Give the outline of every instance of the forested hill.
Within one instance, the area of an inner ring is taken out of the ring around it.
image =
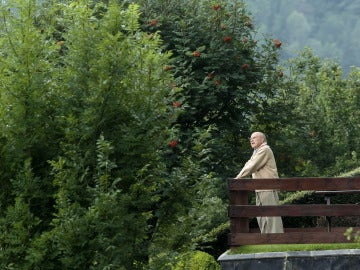
[[[244,0],[253,16],[255,25],[259,28],[259,32],[275,36],[283,42],[284,46],[284,50],[283,59],[295,56],[297,51],[301,50],[306,46],[312,48],[315,54],[323,58],[330,58],[338,61],[346,74],[352,66],[360,67],[360,21],[359,17],[360,11],[360,1],[356,0],[336,1],[338,0],[277,0],[273,1],[267,0]]]

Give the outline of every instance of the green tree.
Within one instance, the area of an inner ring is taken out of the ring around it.
[[[171,67],[175,77],[175,85],[179,87],[172,95],[173,101],[180,106],[182,110],[175,125],[179,128],[180,141],[186,151],[192,149],[192,143],[196,137],[196,129],[205,130],[211,127],[212,131],[213,143],[209,148],[207,166],[210,171],[214,171],[224,177],[234,174],[240,163],[244,161],[244,144],[247,150],[247,138],[250,132],[250,127],[255,115],[262,112],[268,98],[274,96],[277,86],[281,81],[276,64],[278,60],[278,48],[271,39],[257,40],[253,24],[242,1],[183,1],[138,1],[143,3],[143,30],[154,32],[158,30],[167,48],[173,52],[173,62]]]
[[[116,3],[91,5],[86,1],[37,5],[32,1],[14,1],[2,5],[3,18],[1,43],[3,47],[1,86],[2,162],[2,208],[10,212],[15,201],[20,201],[23,211],[14,212],[19,216],[3,216],[2,224],[7,224],[13,220],[24,220],[23,228],[36,227],[23,237],[21,243],[15,242],[2,246],[5,254],[15,253],[3,259],[2,265],[11,265],[11,261],[19,258],[17,264],[29,269],[40,268],[54,269],[75,268],[79,269],[100,268],[139,267],[148,260],[147,247],[151,233],[154,204],[160,199],[159,191],[166,180],[161,158],[163,149],[167,149],[170,136],[168,128],[174,113],[165,95],[170,91],[171,75],[162,68],[168,64],[170,54],[160,50],[161,42],[158,35],[150,35],[140,31],[138,21],[138,6],[132,5],[125,9]],[[13,178],[25,162],[30,160],[32,165],[27,164],[34,176]],[[19,232],[4,228],[4,232],[11,231],[14,235],[22,233],[22,227],[17,227]],[[105,154],[107,148],[112,148],[111,161]],[[105,141],[99,140],[103,135],[112,146],[106,147]],[[113,167],[105,168],[109,163],[117,165]],[[21,216],[28,208],[31,213]]]
[[[2,52],[0,104],[0,123],[3,131],[0,142],[1,155],[0,172],[2,182],[0,228],[3,233],[1,266],[28,269],[166,269],[177,264],[182,255],[197,250],[214,251],[209,247],[226,225],[226,178],[234,174],[250,154],[247,139],[252,129],[262,129],[270,138],[284,174],[309,174],[332,173],[359,163],[357,158],[359,129],[357,109],[359,105],[358,87],[359,71],[355,68],[345,80],[338,65],[332,62],[323,62],[307,50],[289,64],[289,73],[278,65],[278,54],[282,46],[281,41],[268,38],[260,39],[242,1],[140,1],[104,2],[77,1],[69,3],[43,2],[37,5],[32,1],[20,0],[2,4],[1,38]]]
[[[354,68],[346,78],[343,78],[342,70],[337,62],[328,60],[324,61],[321,58],[314,56],[311,50],[307,49],[302,52],[299,57],[291,60],[290,64],[291,78],[295,84],[293,84],[294,88],[288,97],[295,100],[295,106],[294,110],[298,120],[289,125],[288,131],[293,133],[293,140],[297,142],[291,148],[295,148],[293,157],[296,161],[295,171],[304,175],[337,175],[343,172],[354,168],[358,166],[358,143],[354,140],[359,134],[358,123],[356,107],[358,104],[358,82],[359,70]]]
[[[2,49],[0,84],[1,89],[0,104],[1,146],[1,201],[3,207],[7,207],[18,191],[13,189],[11,182],[14,177],[23,167],[26,160],[31,162],[30,168],[36,176],[29,187],[30,193],[25,189],[21,192],[26,192],[27,200],[30,204],[30,208],[39,216],[45,218],[48,206],[51,205],[51,182],[39,180],[47,175],[49,168],[46,163],[48,159],[52,158],[57,149],[59,129],[54,120],[61,96],[55,93],[53,82],[50,78],[53,71],[53,64],[56,60],[57,51],[56,44],[48,38],[48,32],[37,25],[38,15],[36,11],[39,7],[34,1],[10,1],[5,4],[1,4],[2,19],[0,25],[2,34],[0,41]]]

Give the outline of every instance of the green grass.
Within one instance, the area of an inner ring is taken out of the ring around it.
[[[268,245],[247,245],[241,246],[235,249],[228,252],[228,254],[244,254],[255,253],[276,252],[299,251],[309,251],[328,250],[351,249],[360,249],[360,243],[337,243],[335,244],[284,244],[274,245],[276,244]]]

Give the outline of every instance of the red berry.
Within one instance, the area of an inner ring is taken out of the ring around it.
[[[178,143],[178,141],[176,140],[172,140],[169,142],[169,146],[172,148],[176,147]]]
[[[230,36],[226,36],[223,38],[224,42],[229,43],[231,41],[231,37]]]
[[[158,20],[156,19],[154,19],[149,22],[147,23],[152,26],[156,26],[158,22]]]
[[[215,4],[213,7],[214,10],[217,10],[221,8],[221,5],[219,4]]]
[[[181,107],[182,103],[178,101],[174,101],[172,105],[175,109],[176,108]]]
[[[249,66],[249,65],[245,63],[245,64],[242,65],[242,69],[244,69],[244,70],[248,68]]]
[[[282,44],[280,40],[276,39],[273,40],[273,41],[276,48],[280,48]]]
[[[196,50],[196,51],[193,52],[193,56],[196,57],[200,57],[201,53],[200,52]]]

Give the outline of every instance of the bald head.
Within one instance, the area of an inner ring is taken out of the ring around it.
[[[251,134],[250,141],[251,146],[253,149],[257,149],[260,145],[266,142],[267,142],[265,134],[261,132],[255,132]]]

